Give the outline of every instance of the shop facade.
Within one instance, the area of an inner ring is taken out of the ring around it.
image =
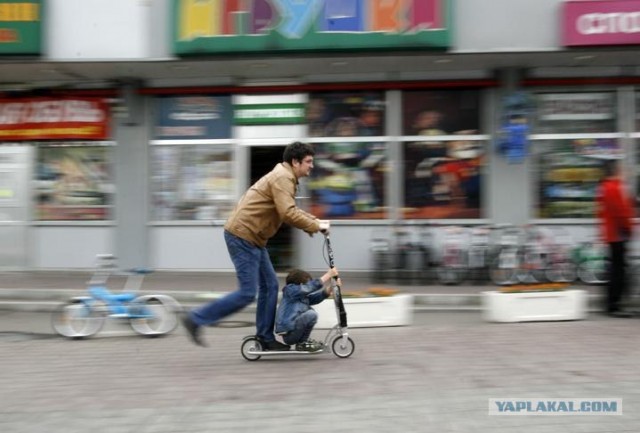
[[[640,66],[623,63],[589,67],[590,59],[576,60],[614,47],[624,55],[638,45],[633,15],[640,1],[582,2],[548,0],[510,10],[509,2],[386,2],[339,1],[307,2],[314,7],[298,9],[287,1],[291,20],[279,19],[282,10],[271,2],[164,1],[127,14],[145,24],[146,33],[124,29],[125,36],[149,42],[124,48],[127,59],[111,53],[120,40],[107,43],[98,38],[96,50],[124,65],[129,61],[163,64],[155,58],[169,55],[172,69],[163,77],[119,76],[99,87],[102,96],[85,97],[90,80],[65,93],[45,96],[51,106],[72,100],[92,102],[101,113],[100,134],[77,136],[87,125],[56,124],[67,135],[45,135],[46,127],[24,120],[10,125],[7,106],[41,101],[31,92],[9,94],[2,102],[2,128],[12,128],[17,135],[4,134],[0,151],[0,209],[3,244],[3,267],[14,269],[75,269],[92,267],[94,254],[109,252],[120,258],[122,267],[144,266],[175,270],[231,271],[221,226],[238,198],[253,181],[280,160],[283,147],[295,140],[313,142],[317,151],[314,175],[301,184],[298,204],[318,216],[332,220],[335,246],[343,269],[364,272],[372,268],[371,242],[382,234],[390,236],[399,225],[416,238],[428,227],[437,250],[444,226],[533,223],[566,228],[577,242],[595,236],[594,197],[603,157],[622,156],[627,181],[637,192],[640,127]],[[285,228],[271,246],[277,267],[324,268],[320,240]],[[58,34],[52,46],[35,54],[55,60],[79,52],[85,63],[101,63],[80,44]],[[248,58],[251,79],[233,83],[214,73],[234,63],[231,53]],[[65,32],[64,4],[52,2],[44,32]],[[387,58],[425,62],[410,70],[383,73]],[[100,25],[134,6],[118,4],[115,12],[103,10],[103,18],[80,10]],[[549,22],[549,32],[526,32],[533,25],[521,17],[536,16]],[[350,71],[351,56],[367,56],[368,73]],[[331,73],[309,70],[329,51]],[[286,65],[294,58],[305,75],[292,79]],[[553,66],[550,57],[569,53],[573,60]],[[165,33],[171,41],[163,46],[154,35]],[[480,7],[486,20],[479,23],[473,17]],[[506,61],[508,47],[520,61]],[[514,18],[508,26],[497,12]],[[16,129],[40,131],[29,137]],[[209,69],[192,71],[204,63]],[[622,39],[607,39],[617,32]]]

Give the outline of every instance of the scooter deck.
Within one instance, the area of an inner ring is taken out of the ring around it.
[[[282,350],[260,351],[256,351],[250,350],[248,353],[252,355],[266,356],[283,355],[317,355],[325,352],[325,348],[324,348],[314,352],[303,351],[291,350],[286,351]]]

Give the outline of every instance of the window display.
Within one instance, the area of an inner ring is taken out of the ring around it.
[[[610,138],[611,133],[616,131],[616,110],[615,95],[611,93],[594,92],[596,93],[548,93],[536,95],[536,107],[534,133],[543,135],[532,142],[532,147],[536,156],[536,171],[538,204],[536,214],[537,218],[595,218],[595,197],[598,185],[603,175],[602,167],[604,159],[622,156],[622,150],[617,138]],[[563,137],[544,137],[545,134],[557,135],[562,133]]]
[[[226,219],[234,204],[233,152],[230,145],[190,145],[168,146],[153,146],[151,150],[152,178],[152,199],[153,219],[157,221],[186,220],[213,220]]]
[[[354,92],[352,93],[326,93],[310,95],[307,110],[308,134],[312,137],[324,137],[323,142],[315,145],[316,150],[315,167],[308,185],[312,198],[311,213],[321,218],[377,219],[386,217],[384,179],[387,165],[386,150],[386,143],[374,138],[384,135],[385,105],[383,92]]]
[[[592,151],[585,152],[583,148],[598,148],[598,140],[561,140],[555,141],[536,142],[536,146],[540,149],[539,165],[540,169],[538,182],[539,186],[538,196],[540,204],[538,218],[595,218],[595,197],[598,185],[604,174],[602,169],[603,161],[598,154]],[[605,145],[605,149],[611,146],[611,140],[601,140]]]
[[[486,143],[477,137],[480,122],[479,91],[404,91],[402,106],[403,110],[404,190],[404,202],[403,217],[409,219],[436,218],[479,218],[481,214],[481,175]]]
[[[35,173],[34,190],[35,196],[35,220],[44,221],[79,220],[108,220],[112,218],[111,209],[113,202],[114,186],[112,168],[111,146],[40,146],[37,150],[37,165]]]

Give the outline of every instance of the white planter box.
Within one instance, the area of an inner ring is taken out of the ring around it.
[[[343,298],[349,328],[370,327],[405,326],[410,325],[412,321],[413,300],[413,296],[409,294],[399,294],[394,296],[380,297]],[[326,299],[326,300],[312,307],[318,312],[318,321],[315,327],[317,329],[329,329],[336,325],[338,321],[333,299]]]
[[[483,316],[485,320],[496,322],[554,321],[579,320],[586,318],[588,298],[586,290],[572,290],[533,292],[504,293],[496,291],[482,292]]]

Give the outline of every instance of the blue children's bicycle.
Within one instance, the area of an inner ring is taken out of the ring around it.
[[[115,256],[108,254],[97,255],[97,266],[96,271],[88,284],[88,296],[75,297],[56,308],[52,317],[52,326],[59,335],[69,338],[76,339],[86,338],[94,335],[101,330],[107,318],[126,320],[134,331],[138,334],[151,337],[164,335],[173,331],[176,327],[178,322],[177,313],[180,308],[179,303],[171,296],[157,294],[141,295],[137,293],[142,283],[144,276],[152,271],[141,269],[131,270],[123,291],[118,293],[111,292],[107,287],[106,283],[108,278],[115,270]]]

